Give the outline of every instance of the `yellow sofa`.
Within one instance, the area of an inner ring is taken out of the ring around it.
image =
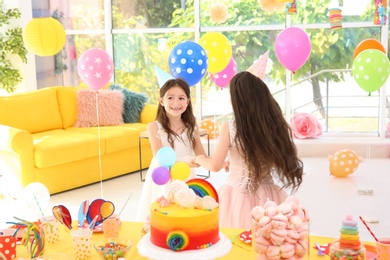
[[[0,172],[8,171],[16,175],[23,186],[33,182],[39,182],[45,185],[51,194],[57,193],[122,175],[139,170],[139,138],[140,132],[145,131],[147,124],[156,119],[157,105],[145,104],[140,116],[140,122],[119,125],[82,128],[73,127],[77,117],[77,87],[57,86],[9,96],[0,97]],[[148,139],[141,139],[142,151],[142,168],[147,168],[150,164],[152,153]]]

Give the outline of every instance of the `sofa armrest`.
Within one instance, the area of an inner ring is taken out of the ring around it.
[[[140,123],[144,123],[147,124],[151,122],[155,121],[157,113],[158,106],[157,105],[149,104],[145,104],[142,111],[141,110],[140,119]]]
[[[33,140],[32,135],[27,131],[0,124],[0,165],[8,171],[16,176],[23,186],[35,181],[35,173],[34,157]]]

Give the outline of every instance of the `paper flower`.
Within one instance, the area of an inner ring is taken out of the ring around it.
[[[318,136],[322,134],[322,127],[318,121],[316,117],[315,118],[312,114],[304,113],[296,113],[291,119],[290,123],[293,135],[296,138],[303,139],[308,138],[312,138]]]
[[[218,23],[225,23],[228,18],[228,10],[227,6],[221,3],[220,4],[216,4],[211,7],[210,10],[210,17],[213,22]]]

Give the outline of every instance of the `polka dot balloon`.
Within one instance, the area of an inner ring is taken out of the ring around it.
[[[176,78],[181,78],[185,80],[190,86],[197,84],[206,74],[208,66],[208,61],[206,52],[202,46],[192,41],[186,41],[176,45],[172,50],[169,57],[169,66],[171,74]]]
[[[334,153],[334,155],[330,156],[329,157],[329,166],[331,175],[341,178],[345,177],[355,172],[360,162],[360,158],[354,151],[347,149],[343,149]]]
[[[213,121],[209,119],[205,119],[200,122],[200,128],[205,129],[208,131],[209,137],[210,139],[214,139],[218,137],[219,135],[219,130],[218,125],[213,122]]]
[[[377,90],[383,86],[386,82],[388,78],[390,71],[390,64],[389,60],[386,55],[382,52],[378,50],[373,49],[369,49],[362,52],[356,57],[354,61],[352,70],[354,79],[361,88],[369,93]]]

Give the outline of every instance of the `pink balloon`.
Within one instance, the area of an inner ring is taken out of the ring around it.
[[[309,37],[305,31],[299,28],[295,27],[289,27],[280,32],[276,39],[275,44],[275,49],[276,55],[281,64],[293,73],[305,64],[309,57],[311,52],[311,42]]]
[[[217,73],[209,73],[210,78],[217,86],[221,87],[221,89],[229,85],[230,81],[236,73],[237,69],[236,63],[234,59],[232,58],[231,57],[230,61],[226,67],[221,71]]]
[[[82,80],[91,88],[95,90],[98,90],[102,88],[108,83],[111,78],[113,74],[114,68],[112,57],[108,53],[101,49],[97,48],[91,48],[84,52],[80,57],[78,61],[78,73]]]

